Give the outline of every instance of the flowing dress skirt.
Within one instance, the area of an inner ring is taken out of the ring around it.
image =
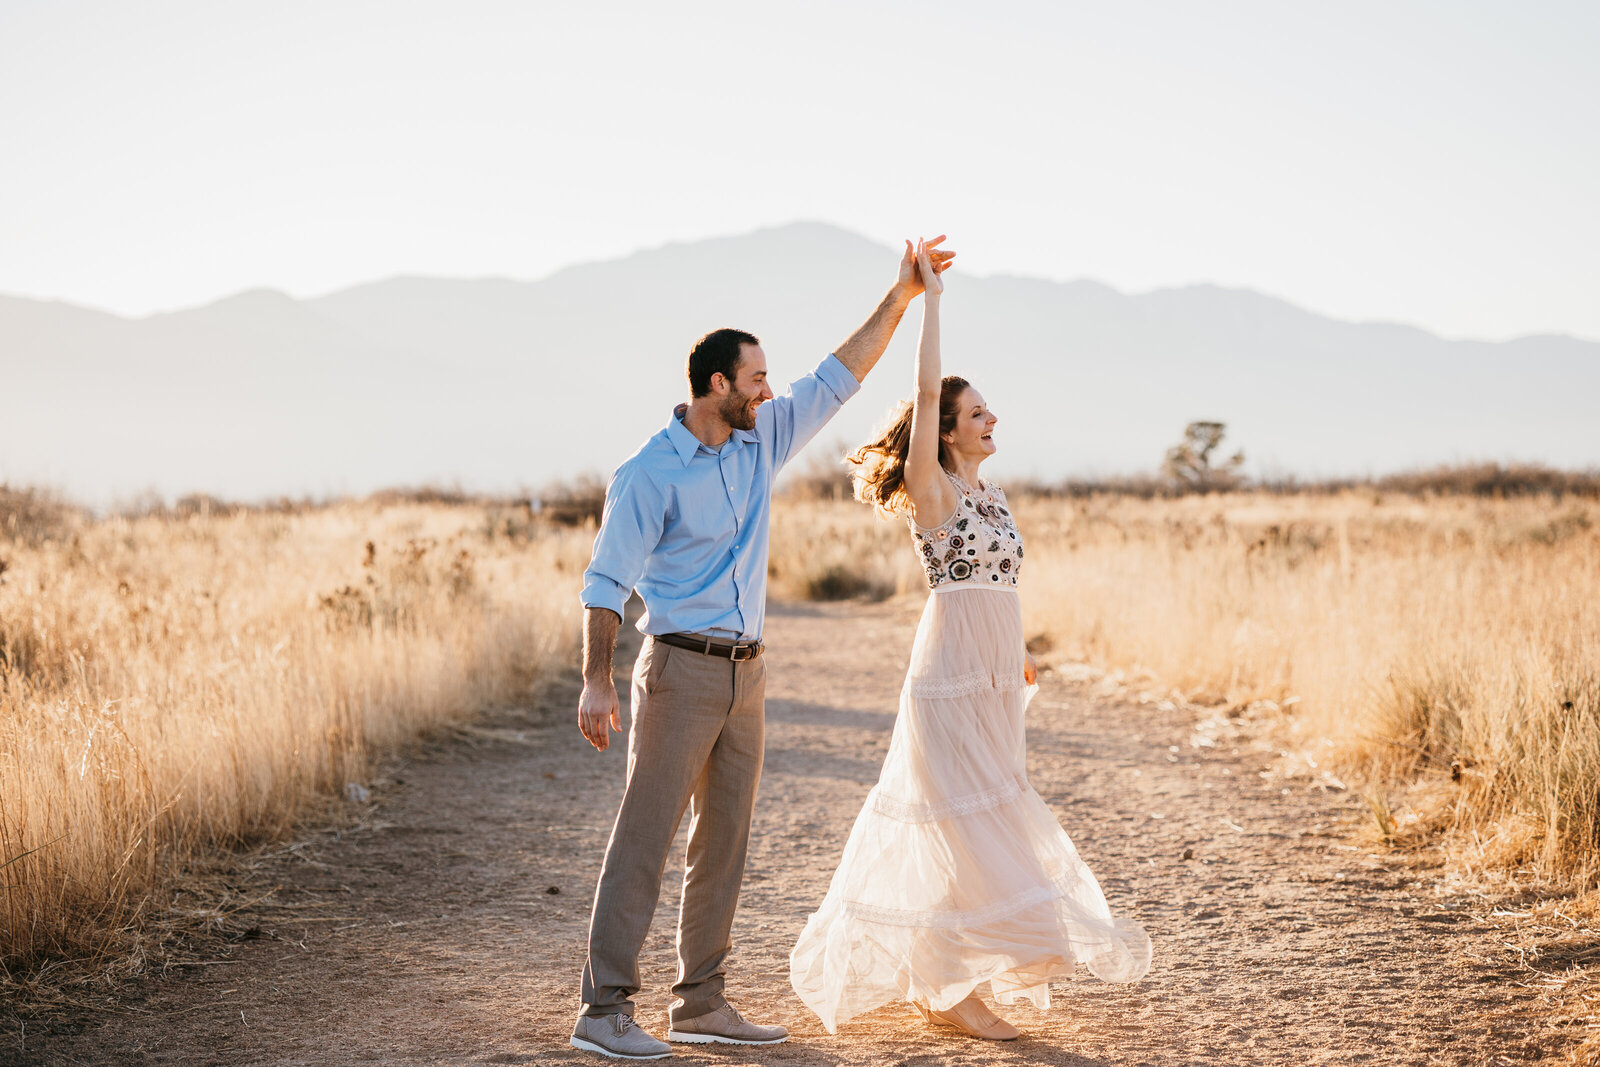
[[[1024,646],[1019,600],[1014,589],[947,583],[932,591],[921,619],[889,749],[880,775],[854,825],[825,899],[809,920],[791,955],[792,987],[832,1033],[846,1020],[894,1000],[916,1001],[946,1011],[986,981],[1002,1003],[1026,1000],[1047,1009],[1050,980],[1072,977],[1078,961],[1105,982],[1132,982],[1150,968],[1151,943],[1138,923],[1111,915],[1099,885],[1059,823],[1026,778],[1024,711],[1034,689],[1023,682]]]

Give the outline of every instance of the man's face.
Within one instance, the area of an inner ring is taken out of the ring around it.
[[[718,407],[719,414],[733,429],[752,430],[756,423],[756,412],[760,404],[774,396],[767,384],[767,368],[764,352],[759,346],[746,343],[740,346],[740,357],[733,382],[718,374],[727,392],[718,391],[721,398]]]

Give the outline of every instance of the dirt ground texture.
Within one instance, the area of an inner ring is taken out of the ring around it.
[[[1029,712],[1029,775],[1099,877],[1114,908],[1143,921],[1155,944],[1155,967],[1141,984],[1113,988],[1087,978],[1056,987],[1054,1009],[1007,1008],[1024,1038],[998,1045],[927,1027],[904,1005],[890,1005],[828,1035],[788,987],[787,955],[809,912],[820,902],[844,839],[885,754],[919,605],[901,600],[881,605],[774,605],[770,619],[767,757],[727,982],[730,999],[751,1018],[789,1026],[790,1042],[766,1048],[678,1046],[673,1062],[701,1064],[1059,1064],[1064,1065],[1515,1064],[1539,1062],[1574,1039],[1541,1005],[1539,989],[1489,919],[1435,890],[1435,871],[1355,844],[1348,833],[1360,802],[1309,777],[1283,777],[1271,747],[1191,711],[1108,695],[1049,671]],[[500,714],[397,765],[357,825],[261,854],[245,874],[246,892],[265,899],[233,918],[253,930],[223,955],[138,987],[112,1009],[9,1023],[0,1035],[0,1064],[231,1065],[613,1063],[569,1048],[591,898],[622,783],[626,744],[596,754],[575,729],[576,683],[557,685],[540,707]],[[645,951],[638,1021],[664,1036],[682,860],[680,846],[665,878],[662,899]],[[618,681],[625,682],[637,640],[619,652]]]

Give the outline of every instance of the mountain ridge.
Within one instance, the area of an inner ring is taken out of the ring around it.
[[[47,482],[98,502],[150,488],[169,495],[198,490],[229,496],[356,492],[428,480],[498,490],[611,468],[660,425],[684,391],[682,359],[694,337],[725,324],[761,335],[775,378],[801,375],[864,320],[892,280],[897,251],[826,223],[797,223],[569,266],[535,281],[400,274],[303,299],[266,287],[139,319],[65,303],[0,295],[0,374],[16,400],[0,426],[0,479]],[[1452,340],[1406,324],[1344,322],[1255,290],[1204,283],[1129,295],[1093,278],[1062,282],[1004,274],[964,278],[957,267],[944,303],[946,369],[973,379],[1002,417],[997,473],[1045,478],[1151,470],[1188,420],[1218,417],[1259,468],[1311,477],[1377,472],[1466,459],[1532,460],[1570,467],[1600,464],[1600,439],[1573,398],[1600,393],[1600,344],[1556,333],[1496,341]],[[908,389],[919,311],[912,308],[879,368],[822,437],[829,444],[861,438]]]
[[[534,278],[520,278],[499,274],[461,276],[411,273],[400,273],[356,283],[307,297],[295,297],[273,286],[255,286],[200,303],[139,315],[125,315],[62,298],[40,298],[0,292],[0,301],[36,305],[55,305],[131,323],[209,308],[245,297],[269,294],[308,305],[352,292],[406,282],[445,285],[498,285],[516,287],[537,286],[572,272],[581,272],[689,249],[716,249],[774,235],[821,233],[856,244],[878,255],[891,246],[881,245],[851,230],[821,220],[798,220],[737,234],[719,235],[697,240],[674,240],[611,258],[579,261]],[[1250,287],[1210,282],[1195,282],[1136,291],[1121,289],[1090,276],[1061,280],[1003,271],[971,276],[972,280],[1010,282],[1069,288],[1091,287],[1118,296],[1136,299],[1199,291],[1247,297],[1282,306],[1320,320],[1352,326],[1390,327],[1419,332],[1443,341],[1488,344],[1511,344],[1523,340],[1560,339],[1599,345],[1600,341],[1561,331],[1542,331],[1498,339],[1447,336],[1416,324],[1384,319],[1344,319],[1306,307],[1291,299]]]
[[[314,304],[362,291],[404,285],[535,287],[573,272],[584,272],[685,249],[712,248],[797,229],[816,228],[859,242],[878,254],[889,248],[844,228],[820,221],[802,221],[760,228],[743,234],[717,236],[697,241],[672,241],[611,258],[580,261],[535,278],[518,278],[502,274],[462,275],[399,273],[352,284],[314,295],[297,298],[273,286],[252,287],[196,304],[162,310],[143,315],[126,315],[61,298],[43,298],[0,292],[0,306],[9,303],[34,306],[53,306],[130,323],[166,318],[260,296],[280,297],[287,302]],[[1452,343],[1507,345],[1525,341],[1558,340],[1600,345],[1600,341],[1561,331],[1539,331],[1500,339],[1448,336],[1415,324],[1385,319],[1345,319],[1307,307],[1293,300],[1247,286],[1228,285],[1212,282],[1195,282],[1136,291],[1121,289],[1093,277],[1060,280],[1001,271],[990,274],[969,276],[972,281],[991,281],[1077,290],[1092,289],[1113,296],[1137,300],[1194,292],[1214,293],[1250,299],[1296,312],[1314,319],[1354,327],[1377,327],[1411,331]]]

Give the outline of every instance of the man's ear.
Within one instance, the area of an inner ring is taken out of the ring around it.
[[[709,381],[712,392],[720,394],[724,393],[731,388],[731,383],[727,377],[720,372],[714,372]]]

